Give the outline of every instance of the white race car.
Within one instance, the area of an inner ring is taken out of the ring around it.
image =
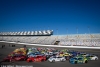
[[[65,57],[55,56],[53,56],[48,59],[49,62],[53,62],[62,61],[62,62],[66,61]]]
[[[89,60],[98,60],[98,56],[94,55],[89,55],[85,57]]]

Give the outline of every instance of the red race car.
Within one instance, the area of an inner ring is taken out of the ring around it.
[[[2,62],[9,62],[18,61],[22,61],[27,59],[27,57],[23,55],[16,55],[14,56],[8,56],[2,60],[4,61]]]
[[[39,62],[46,61],[46,57],[44,56],[38,56],[34,57],[29,57],[27,60],[27,62]]]

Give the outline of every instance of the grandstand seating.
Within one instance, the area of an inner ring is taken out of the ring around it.
[[[57,45],[64,45],[68,46],[66,45],[75,46],[75,45],[82,46],[100,46],[100,34],[72,34],[68,35],[58,35],[44,36],[0,36],[0,40],[14,42],[20,42],[29,43],[40,44],[44,44],[49,45],[47,44],[54,45],[55,42],[58,41],[59,41],[59,44]]]

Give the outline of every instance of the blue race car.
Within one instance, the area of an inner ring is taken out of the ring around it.
[[[88,61],[88,59],[84,57],[78,56],[76,57],[74,57],[69,60],[70,63],[74,64],[87,63]]]
[[[73,58],[74,57],[80,54],[80,52],[71,50],[72,51],[68,51],[68,53],[72,54]]]

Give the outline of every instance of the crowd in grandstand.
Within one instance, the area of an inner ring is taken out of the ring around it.
[[[54,45],[64,45],[68,46],[66,45],[75,46],[75,45],[82,46],[100,46],[100,34],[71,34],[69,35],[58,35],[44,36],[0,36],[0,40],[4,41],[17,42],[31,43],[35,44],[39,44]]]

